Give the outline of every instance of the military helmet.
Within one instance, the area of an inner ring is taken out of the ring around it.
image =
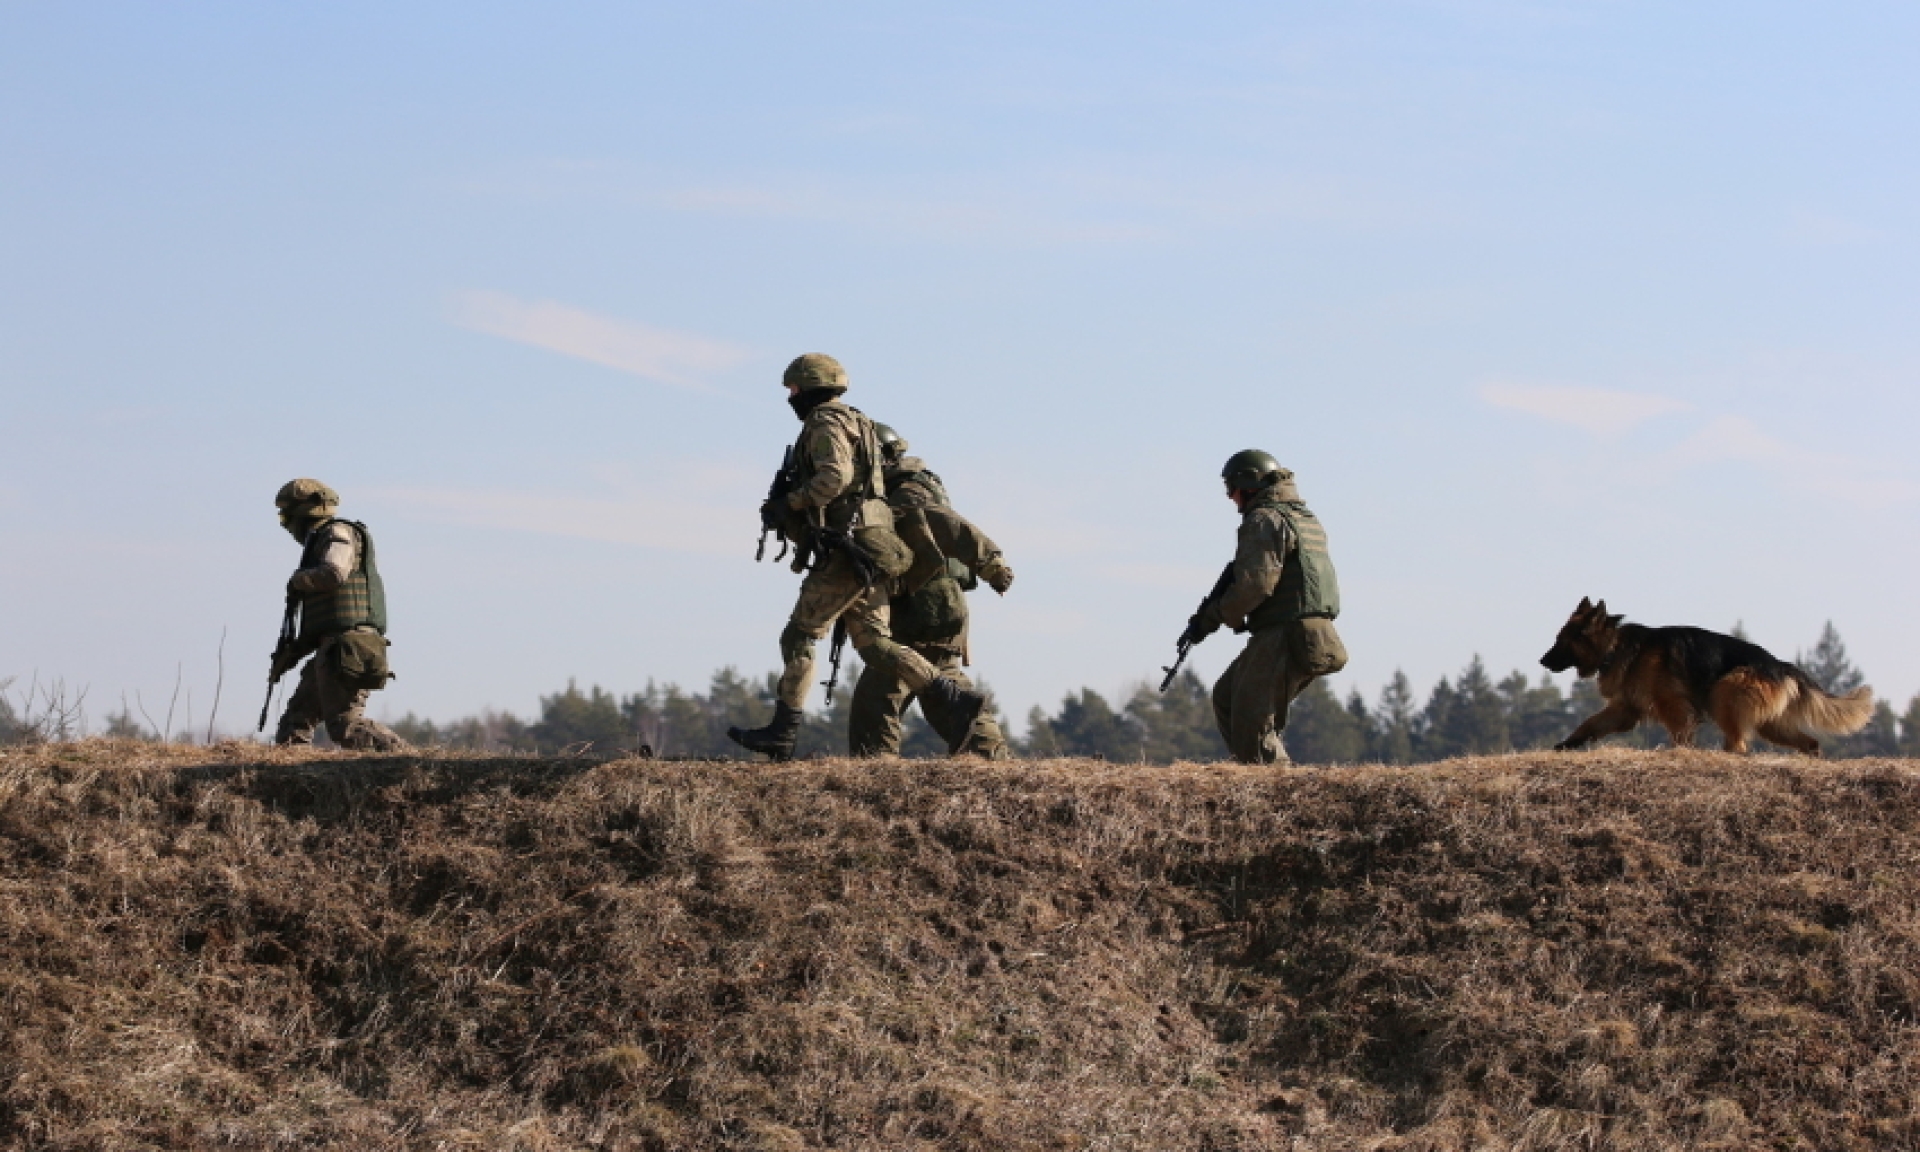
[[[308,505],[337,506],[341,500],[338,493],[320,481],[308,478],[294,479],[281,487],[275,497],[276,506],[284,511]]]
[[[874,426],[876,435],[883,456],[889,461],[897,461],[905,455],[909,447],[908,442],[889,426],[876,421]]]
[[[802,393],[818,389],[828,389],[843,393],[848,387],[848,378],[845,368],[832,356],[819,353],[809,353],[799,357],[790,363],[783,374],[783,387],[796,387]]]
[[[1228,487],[1236,491],[1258,491],[1270,487],[1290,474],[1267,452],[1256,449],[1247,449],[1235,453],[1226,461],[1221,474]]]

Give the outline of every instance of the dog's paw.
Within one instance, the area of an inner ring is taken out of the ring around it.
[[[1552,746],[1552,751],[1573,751],[1575,746],[1569,742],[1563,741]]]

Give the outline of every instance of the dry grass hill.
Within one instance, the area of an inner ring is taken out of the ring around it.
[[[0,1146],[21,1149],[1424,1149],[1920,1148],[1920,764],[1616,752],[1272,773],[1226,766],[818,761],[785,766],[463,757],[383,758],[89,742],[0,753]]]

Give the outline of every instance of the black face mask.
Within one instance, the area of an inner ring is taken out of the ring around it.
[[[815,388],[789,396],[788,402],[798,419],[804,420],[811,411],[823,404],[838,398],[839,392],[825,388]]]
[[[307,536],[315,525],[320,522],[320,517],[307,509],[282,510],[280,517],[281,526],[298,542],[304,544]]]

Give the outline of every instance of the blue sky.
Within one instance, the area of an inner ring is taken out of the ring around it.
[[[1572,603],[1593,593],[1640,622],[1733,625],[1787,657],[1833,620],[1878,691],[1902,703],[1920,688],[1912,574],[1920,560],[1920,388],[1920,11],[1906,5],[1491,3],[968,5],[964,12],[894,4],[0,5],[0,393],[10,434],[0,465],[0,675],[62,677],[104,704],[167,693],[179,666],[204,710],[224,627],[230,726],[249,721],[294,549],[272,520],[271,493],[294,475],[323,477],[374,527],[393,596],[396,683],[377,707],[445,718],[490,705],[524,712],[569,677],[615,689],[771,668],[795,578],[751,559],[757,498],[793,427],[777,374],[800,351],[833,352],[852,372],[851,402],[897,427],[947,480],[959,507],[1002,541],[1019,576],[1008,599],[976,596],[975,664],[1016,715],[1085,684],[1113,694],[1152,675],[1230,548],[1235,518],[1215,479],[1228,453],[1260,445],[1287,462],[1332,534],[1354,663],[1333,685],[1370,695],[1399,667],[1423,689],[1479,652],[1496,671],[1533,665]],[[1210,676],[1235,650],[1223,635],[1195,653]]]

